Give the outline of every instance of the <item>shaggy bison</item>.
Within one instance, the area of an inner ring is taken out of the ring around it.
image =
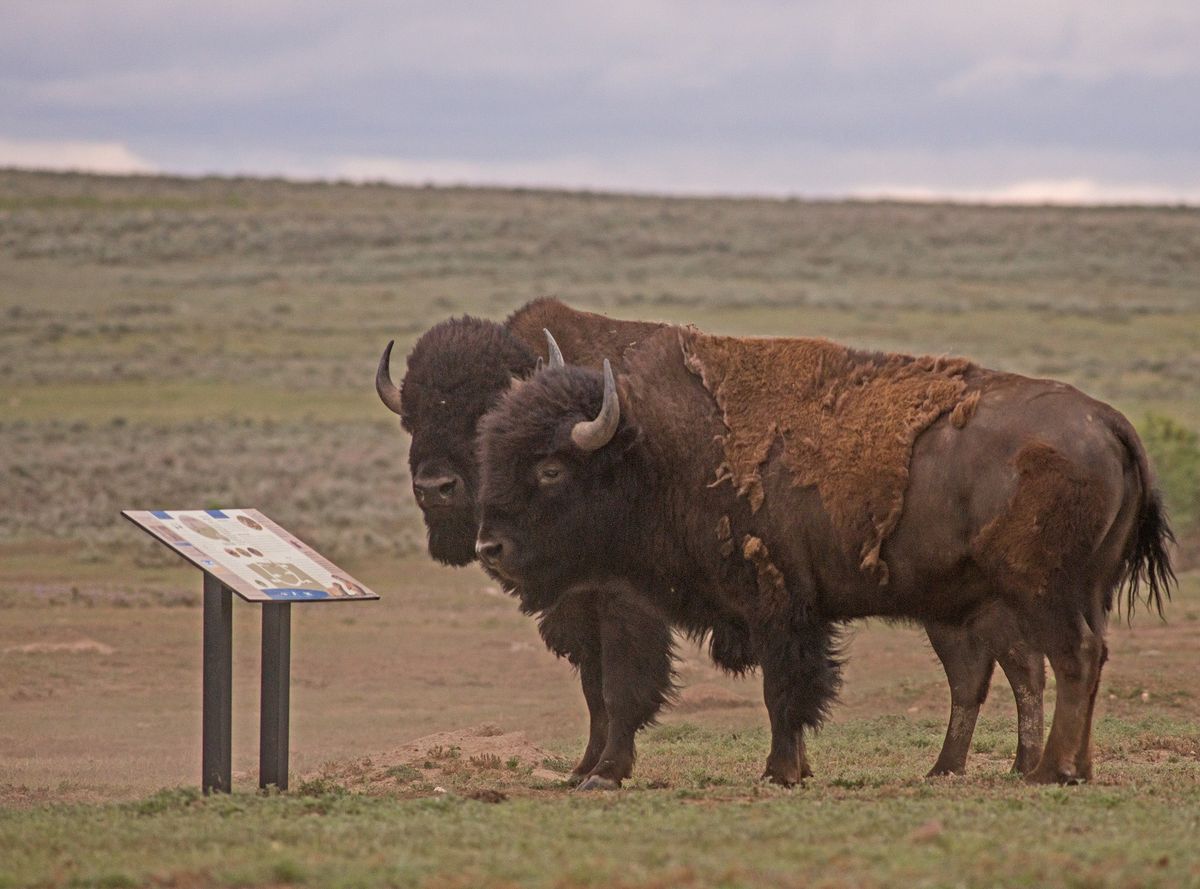
[[[378,394],[412,435],[409,457],[414,492],[428,526],[430,554],[449,565],[465,564],[475,556],[477,472],[474,448],[477,421],[513,381],[530,376],[544,348],[543,327],[557,329],[562,346],[545,352],[551,360],[565,351],[574,363],[598,367],[605,354],[618,355],[663,325],[615,320],[572,309],[553,299],[542,299],[521,308],[504,325],[467,317],[442,322],[420,338],[408,358],[408,370],[400,389],[392,383],[389,372],[391,344],[385,350],[375,377]],[[609,590],[602,596],[586,590],[560,598],[552,608],[539,612],[539,628],[549,647],[578,668],[590,716],[589,742],[574,772],[579,779],[595,772],[593,786],[612,786],[629,774],[633,759],[633,732],[655,715],[670,690],[671,634],[661,615],[642,598]],[[1015,635],[1009,615],[997,614],[988,627],[979,622],[972,630],[927,622],[927,634],[946,671],[951,690],[951,714],[944,744],[931,774],[963,772],[979,709],[987,694],[994,665],[998,659],[1012,685],[1018,708],[1018,750],[1013,769],[1028,772],[1040,755],[1043,732],[1042,715],[1043,657]],[[728,619],[708,641],[715,663],[737,673],[756,664],[745,626]],[[704,621],[685,623],[705,631]]]
[[[1027,780],[1068,783],[1092,777],[1090,734],[1108,616],[1123,585],[1132,609],[1141,588],[1159,609],[1173,579],[1165,544],[1171,538],[1138,436],[1120,413],[1064,384],[983,369],[967,361],[857,352],[823,340],[714,338],[691,329],[663,328],[626,353],[619,383],[610,368],[553,367],[508,390],[481,423],[478,553],[484,566],[532,610],[543,611],[581,590],[617,591],[628,601],[642,600],[691,633],[744,631],[761,672],[773,736],[764,776],[787,786],[802,777],[801,732],[819,724],[837,688],[836,625],[847,619],[875,615],[955,626],[1047,655],[1057,678],[1058,702],[1048,741]],[[668,693],[652,676],[637,676],[644,696]]]
[[[435,326],[420,337],[407,358],[407,371],[400,387],[393,385],[389,370],[392,343],[384,350],[376,374],[376,390],[386,406],[401,417],[401,426],[413,436],[408,454],[413,490],[427,527],[430,555],[448,565],[463,565],[475,559],[477,468],[475,450],[477,422],[511,384],[532,374],[547,350],[544,328],[558,329],[562,348],[574,363],[599,365],[605,355],[615,356],[662,326],[654,323],[616,320],[572,309],[554,299],[538,299],[517,310],[504,324],[468,317],[450,319]],[[673,657],[670,625],[641,598],[597,597],[590,590],[558,598],[552,609],[525,608],[539,617],[539,630],[548,647],[578,669],[590,720],[588,744],[572,775],[581,780],[598,767],[611,729],[624,734],[626,724],[637,728],[651,721],[670,695]],[[726,667],[742,668],[736,639],[714,647]],[[646,687],[656,689],[647,697],[639,696]],[[635,681],[635,677],[652,677],[649,683]]]

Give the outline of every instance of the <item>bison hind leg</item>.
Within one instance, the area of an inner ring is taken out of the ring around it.
[[[1091,727],[1102,668],[1107,658],[1107,649],[1102,634],[1094,631],[1082,617],[1076,616],[1073,626],[1065,621],[1059,626],[1058,637],[1047,648],[1047,656],[1055,673],[1057,698],[1049,737],[1037,766],[1025,776],[1032,783],[1050,783],[1071,784],[1092,780]]]
[[[940,754],[927,777],[965,773],[968,754],[980,708],[986,699],[995,662],[985,643],[967,628],[942,624],[928,623],[925,628],[931,644],[944,667],[951,692],[951,710],[945,738]]]

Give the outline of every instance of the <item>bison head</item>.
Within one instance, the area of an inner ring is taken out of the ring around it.
[[[392,343],[385,349],[376,374],[376,389],[384,404],[400,416],[402,426],[413,436],[408,455],[413,491],[427,527],[430,555],[449,565],[465,565],[475,557],[477,468],[475,453],[476,426],[479,420],[514,380],[530,373],[537,362],[533,352],[502,325],[470,317],[446,320],[430,329],[416,343],[407,359],[407,372],[399,388],[392,383],[389,368]]]
[[[630,564],[623,556],[638,539],[636,516],[644,480],[637,450],[638,432],[628,417],[624,417],[610,364],[605,360],[603,374],[576,367],[545,370],[507,392],[480,425],[480,526],[476,549],[483,566],[509,589],[518,592],[526,608],[543,609],[552,605],[555,597],[574,586],[613,577],[616,565]]]

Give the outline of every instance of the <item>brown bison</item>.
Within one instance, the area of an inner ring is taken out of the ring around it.
[[[787,786],[802,777],[801,730],[818,726],[837,688],[836,627],[843,620],[873,615],[964,627],[976,637],[1047,655],[1057,678],[1058,702],[1048,742],[1027,779],[1037,782],[1087,781],[1092,775],[1090,736],[1108,616],[1122,584],[1132,608],[1142,584],[1159,609],[1173,579],[1165,544],[1170,537],[1140,441],[1122,414],[1064,384],[987,370],[966,361],[861,353],[822,340],[712,338],[691,329],[663,328],[626,353],[619,385],[611,369],[551,368],[509,389],[480,424],[479,554],[484,566],[532,610],[550,610],[564,597],[588,590],[616,591],[629,602],[641,599],[689,632],[745,632],[762,675],[773,736],[764,776]]]
[[[465,564],[475,556],[477,471],[474,447],[477,422],[514,380],[528,378],[544,350],[543,327],[556,329],[563,348],[544,352],[551,359],[565,351],[573,363],[599,367],[605,354],[619,355],[663,325],[615,320],[572,309],[555,300],[543,298],[516,311],[504,325],[467,317],[442,322],[422,336],[407,359],[408,371],[399,390],[389,379],[391,343],[384,352],[375,377],[378,394],[413,436],[409,457],[414,492],[428,526],[430,554],[449,565]],[[587,590],[563,597],[545,611],[527,605],[526,611],[540,614],[539,629],[549,648],[578,667],[590,717],[589,743],[574,772],[578,779],[597,772],[592,786],[611,786],[630,773],[633,760],[633,732],[655,716],[671,689],[671,635],[661,615],[641,597],[627,597],[610,590],[603,597]],[[1013,688],[1018,710],[1018,750],[1013,769],[1023,773],[1032,768],[1041,752],[1043,658],[1014,635],[1009,615],[997,614],[989,627],[979,623],[970,630],[929,622],[927,634],[946,671],[951,690],[951,714],[944,744],[931,774],[963,772],[978,712],[987,694],[995,662],[999,660]],[[756,664],[747,627],[728,620],[716,623],[708,644],[716,664],[738,673]],[[684,624],[708,629],[702,620]]]

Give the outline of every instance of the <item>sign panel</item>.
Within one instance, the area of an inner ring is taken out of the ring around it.
[[[261,513],[252,509],[214,509],[210,510],[124,510],[124,516],[163,542],[189,561],[214,576],[245,600],[255,602],[292,602],[379,599],[378,595]]]

